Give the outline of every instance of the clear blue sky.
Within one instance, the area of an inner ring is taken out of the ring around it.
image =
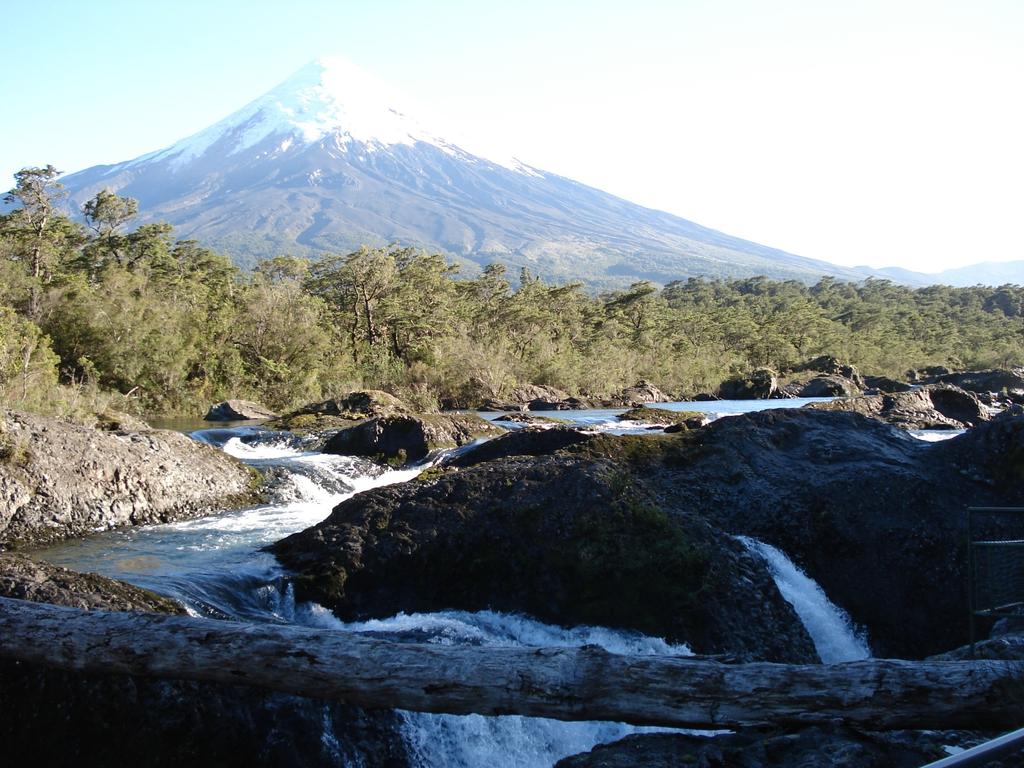
[[[19,167],[52,163],[66,171],[123,160],[165,146],[212,123],[264,92],[317,55],[340,53],[410,95],[433,124],[452,126],[448,136],[471,149],[499,148],[535,165],[722,230],[801,254],[845,264],[899,265],[929,271],[982,260],[1024,259],[1018,223],[1024,209],[1024,5],[1020,0],[859,0],[707,0],[608,2],[265,2],[136,2],[51,0],[6,5],[0,37],[4,58],[0,89],[5,118],[0,153],[1,187]]]

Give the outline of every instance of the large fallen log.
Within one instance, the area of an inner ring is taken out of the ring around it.
[[[1017,662],[924,662],[876,660],[830,665],[728,664],[682,657],[615,655],[593,645],[580,648],[522,648],[452,647],[396,643],[345,632],[276,625],[258,625],[154,614],[89,611],[0,598],[0,657],[69,670],[250,685],[309,697],[340,700],[366,708],[392,708],[454,714],[516,714],[570,720],[609,720],[652,725],[709,728],[756,726],[767,723],[802,725],[839,720],[879,730],[909,728],[1001,728],[1019,725],[1024,706],[1024,665]]]

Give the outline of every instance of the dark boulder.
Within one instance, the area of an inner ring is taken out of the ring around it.
[[[702,515],[667,512],[648,486],[624,464],[603,456],[568,455],[565,450],[549,455],[507,457],[444,473],[420,483],[371,490],[337,506],[326,521],[269,547],[292,573],[297,597],[320,602],[345,619],[387,616],[395,613],[452,609],[524,612],[545,621],[563,625],[592,624],[625,628],[688,643],[699,652],[786,661],[817,658],[804,628],[776,588],[763,563],[736,540],[706,524]],[[643,437],[627,443],[641,455],[650,450],[660,456],[659,438]],[[567,450],[585,449],[602,438],[594,438]]]
[[[943,746],[948,744],[975,743],[980,740],[969,733],[928,731],[866,732],[837,726],[833,728],[812,727],[792,733],[759,733],[755,731],[724,734],[708,737],[698,735],[658,733],[632,735],[610,744],[599,745],[589,752],[562,759],[555,768],[677,768],[682,765],[739,768],[817,768],[824,765],[833,768],[915,768],[948,755]]]
[[[882,393],[893,393],[906,392],[911,390],[915,387],[908,383],[882,376],[864,376],[864,384],[865,388],[875,390],[873,394]]]
[[[376,765],[403,768],[411,763],[400,738],[398,717],[392,712],[369,712],[340,704],[235,686],[150,679],[120,675],[89,675],[0,659],[0,736],[7,758],[30,755],[32,766],[100,765],[166,766],[181,765],[251,766]],[[148,611],[162,613],[184,613],[179,604],[131,585],[92,574],[83,574],[9,555],[0,555],[0,595],[87,609]]]
[[[948,367],[942,366],[930,366],[919,370],[908,370],[906,376],[907,380],[914,383],[935,383],[940,377],[949,375],[953,373]]]
[[[495,436],[504,432],[504,428],[474,415],[450,414],[422,415],[398,415],[373,418],[342,430],[329,437],[322,450],[326,453],[364,456],[390,463],[421,460],[434,450],[464,445],[478,438]]]
[[[806,398],[825,397],[852,397],[861,394],[861,388],[851,379],[841,375],[833,374],[822,374],[811,379],[799,387],[795,396]]]
[[[756,537],[781,549],[821,585],[828,596],[867,629],[875,655],[918,658],[966,643],[966,506],[1016,506],[1024,499],[1024,417],[1004,417],[982,424],[961,437],[930,445],[893,428],[853,413],[833,413],[804,408],[766,411],[721,419],[696,432],[680,435],[680,456],[662,460],[651,480],[672,497],[673,508],[703,513],[707,520],[727,531]]]
[[[266,426],[298,432],[313,432],[349,426],[356,422],[371,418],[411,414],[413,410],[400,399],[386,392],[378,390],[351,391],[345,395],[305,405],[271,422]]]
[[[769,368],[758,368],[745,376],[728,379],[720,384],[718,391],[719,398],[729,400],[768,399],[774,396],[778,389],[778,380],[776,372]]]
[[[538,399],[532,400],[527,403],[528,410],[533,411],[548,411],[581,410],[593,407],[593,403],[589,401],[574,397],[567,397],[567,398],[555,401],[544,399]]]
[[[626,407],[633,407],[650,403],[672,402],[672,399],[652,383],[645,380],[640,380],[630,387],[626,388],[612,396],[609,401],[611,405],[620,404]]]
[[[807,405],[808,408],[835,411],[851,411],[883,421],[904,429],[962,429],[977,425],[991,418],[989,411],[973,394],[949,385],[927,385],[905,392],[864,396]]]
[[[510,424],[545,425],[565,425],[565,421],[557,418],[549,417],[523,412],[511,412],[494,419],[494,422],[501,425]]]
[[[481,403],[480,410],[487,411],[493,411],[515,413],[524,411],[526,407],[524,403],[514,403],[493,399],[489,399]]]
[[[710,418],[707,414],[691,411],[671,411],[663,408],[647,407],[637,407],[618,415],[617,419],[621,421],[634,421],[647,424],[678,428],[671,431],[677,431],[681,429],[698,429],[709,422]]]
[[[243,400],[226,400],[211,406],[204,419],[208,421],[231,421],[254,420],[266,420],[277,418],[278,414],[255,402]]]
[[[252,503],[261,480],[258,474],[223,452],[171,431],[112,432],[58,421],[41,416],[12,412],[0,412],[0,548],[44,543],[123,526],[168,522]]]
[[[752,536],[780,548],[821,585],[828,596],[867,629],[875,655],[918,658],[966,643],[965,506],[1017,506],[1024,501],[1024,417],[1002,416],[952,440],[931,444],[860,414],[784,408],[731,417],[676,435],[620,437],[600,435],[548,455],[498,458],[410,486],[375,489],[342,503],[324,523],[276,544],[272,549],[295,574],[298,595],[328,605],[344,618],[390,615],[397,611],[491,608],[526,612],[557,623],[590,622],[637,629],[690,642],[700,652],[732,652],[751,657],[766,638],[765,654],[793,658],[793,628],[780,618],[773,594],[727,534]]]
[[[945,373],[931,378],[937,383],[946,383],[968,391],[978,393],[1001,392],[1005,391],[1010,394],[1024,394],[1024,373],[1019,369],[1010,370],[1002,369],[971,371],[952,373]]]
[[[140,611],[182,615],[186,613],[185,608],[175,601],[129,584],[90,573],[80,573],[39,561],[35,561],[23,555],[14,553],[0,553],[0,596],[11,598],[78,608],[125,611]]]
[[[515,387],[509,392],[508,399],[513,404],[525,405],[532,401],[556,402],[568,399],[570,396],[568,392],[549,385],[539,385],[529,384]]]
[[[511,456],[534,456],[547,455],[566,447],[590,440],[592,436],[572,427],[564,426],[552,427],[529,427],[510,432],[488,441],[453,459],[446,465],[465,468],[481,463]]]
[[[838,376],[850,380],[858,388],[863,388],[865,384],[864,379],[854,366],[842,363],[832,355],[823,355],[796,366],[792,369],[792,373],[811,372],[833,376]]]

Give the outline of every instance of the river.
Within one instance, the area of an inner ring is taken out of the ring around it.
[[[323,520],[340,501],[369,488],[409,481],[441,457],[402,470],[384,469],[363,458],[329,455],[310,451],[300,438],[250,425],[193,430],[190,435],[264,471],[270,479],[270,501],[259,506],[178,523],[113,531],[35,551],[32,556],[79,571],[89,571],[120,579],[180,600],[195,615],[260,622],[290,622],[351,632],[387,633],[430,643],[505,646],[577,646],[594,643],[616,653],[688,655],[690,648],[645,635],[597,627],[560,628],[517,615],[457,611],[395,616],[386,619],[345,624],[316,604],[296,604],[276,560],[259,548]],[[517,766],[546,768],[561,758],[645,729],[614,723],[570,723],[526,717],[455,716],[402,713],[402,736],[415,763],[421,766]],[[864,657],[868,654],[865,638],[813,583],[777,549],[747,538],[743,543],[765,559],[782,595],[794,605],[826,663]],[[776,400],[658,404],[672,410],[698,410],[716,418],[765,408],[796,407],[808,401]],[[646,425],[619,422],[615,417],[622,410],[589,410],[550,414],[589,429],[617,433],[646,431]],[[923,440],[953,435],[921,434]]]

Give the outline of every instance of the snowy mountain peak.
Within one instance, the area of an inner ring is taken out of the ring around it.
[[[280,137],[279,151],[316,142],[329,135],[334,135],[340,145],[356,141],[370,147],[425,142],[452,154],[458,151],[456,147],[428,130],[406,114],[400,94],[344,58],[328,55],[314,60],[267,93],[216,124],[161,151],[139,158],[135,162],[169,159],[173,166],[181,166],[204,154],[217,143],[226,154],[235,154],[258,144],[271,136]]]

